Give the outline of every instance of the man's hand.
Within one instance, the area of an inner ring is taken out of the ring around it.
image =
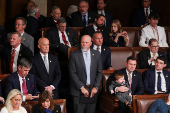
[[[165,93],[166,92],[158,91],[157,90],[157,94],[161,93]]]
[[[149,59],[150,61],[151,62],[157,59],[158,56],[154,55],[156,56],[154,56]]]
[[[90,96],[89,95],[89,94],[88,90],[83,87],[82,86],[81,91],[84,95],[86,97]]]
[[[115,92],[112,90],[110,90],[111,94],[113,94]]]
[[[121,87],[117,87],[116,90],[117,91],[122,92],[126,92],[130,89],[124,86],[119,86]]]
[[[50,92],[51,95],[52,93],[53,88],[51,86],[47,86],[46,88],[45,86],[46,91]]]
[[[3,102],[4,105],[4,101],[5,102],[3,97],[0,97],[0,101]]]
[[[31,95],[33,94],[30,94],[26,95],[25,101],[26,100],[33,100],[35,98]]]
[[[108,70],[114,70],[111,66]]]
[[[98,90],[94,87],[91,89],[91,93],[90,98],[91,98],[96,94]]]

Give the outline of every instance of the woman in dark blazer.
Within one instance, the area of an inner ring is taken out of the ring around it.
[[[34,106],[34,113],[61,113],[61,109],[59,105],[55,105],[53,104],[53,100],[52,95],[47,91],[45,90],[41,93],[40,93],[38,101],[38,104]]]

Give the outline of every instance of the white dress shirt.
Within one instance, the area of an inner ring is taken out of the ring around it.
[[[99,28],[94,24],[93,23],[93,27],[96,33],[97,30],[98,32],[97,28]],[[99,30],[100,32],[100,29]]]
[[[100,54],[101,52],[101,46],[98,46],[94,45],[93,48],[95,50],[97,50],[97,46],[99,49]]]
[[[11,54],[12,56],[13,49],[15,49],[15,52],[13,64],[13,72],[16,72],[17,70],[17,62],[20,49],[21,43],[18,47],[14,48],[12,47]]]
[[[150,13],[150,7],[148,8],[144,8],[145,16],[146,14],[146,9],[148,9],[148,17]]]
[[[148,64],[150,65],[152,62],[152,65],[155,65],[155,62],[153,61],[151,62],[148,58]],[[153,56],[153,54],[150,50],[151,59]],[[159,56],[157,52],[156,55],[157,56]]]
[[[60,45],[62,42],[65,46],[65,44],[63,40],[61,31],[58,30],[60,41]],[[66,40],[69,44],[70,48],[71,46],[71,45],[69,41],[68,37],[65,31],[64,30],[64,34],[66,38]]]

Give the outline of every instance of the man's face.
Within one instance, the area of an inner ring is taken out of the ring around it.
[[[103,42],[103,38],[101,33],[96,33],[95,32],[94,37],[92,40],[96,46],[101,46]]]
[[[136,60],[128,60],[130,61],[126,62],[126,68],[128,71],[129,72],[133,72],[136,68]]]
[[[156,27],[158,23],[158,20],[156,19],[151,18],[150,20],[149,18],[150,24],[152,27]]]
[[[21,32],[23,32],[26,26],[25,24],[24,26],[22,20],[18,19],[17,19],[15,23],[15,30],[20,33]]]
[[[59,26],[57,23],[57,27],[59,31],[64,32],[66,29],[66,23],[59,23]]]
[[[20,45],[21,41],[21,40],[18,36],[18,34],[12,34],[10,38],[10,45],[14,48],[18,47]]]
[[[159,42],[155,41],[150,44],[152,45],[148,45],[148,47],[152,53],[157,53],[159,48],[158,43]]]
[[[53,10],[51,14],[51,15],[55,21],[57,21],[59,17],[60,19],[61,15],[61,11],[60,8]]]
[[[145,8],[149,8],[151,1],[147,0],[143,0],[142,3],[143,7]]]
[[[95,20],[96,26],[100,28],[104,27],[105,19],[105,17],[101,16],[99,17],[101,18],[96,19],[95,17]]]
[[[81,3],[80,1],[79,8],[79,12],[82,14],[86,14],[88,10],[89,6],[86,5],[88,4],[84,1],[82,1]]]
[[[27,68],[23,66],[21,69],[21,66],[18,66],[18,74],[23,78],[25,78],[28,74],[31,68]]]
[[[163,63],[165,62],[159,59],[157,59],[156,62],[155,67],[157,71],[160,71],[167,65]]]
[[[99,11],[103,11],[105,6],[107,5],[104,3],[104,0],[98,0],[97,4],[97,8]]]
[[[125,84],[125,80],[124,77],[122,77],[117,80],[116,81],[120,84],[122,84],[124,82]]]
[[[44,38],[45,39],[42,39],[38,46],[38,48],[39,48],[41,53],[45,55],[49,52],[49,40]]]
[[[83,37],[82,35],[81,42],[81,47],[82,51],[86,51],[86,53],[89,49],[92,43],[91,41],[91,37],[88,35],[84,35]]]

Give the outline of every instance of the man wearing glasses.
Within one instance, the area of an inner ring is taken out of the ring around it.
[[[152,38],[149,40],[148,47],[149,49],[141,51],[139,54],[139,68],[142,69],[153,69],[155,66],[156,61],[157,57],[161,56],[165,56],[163,57],[167,58],[167,55],[163,52],[157,50],[159,50],[158,41],[156,39]]]

